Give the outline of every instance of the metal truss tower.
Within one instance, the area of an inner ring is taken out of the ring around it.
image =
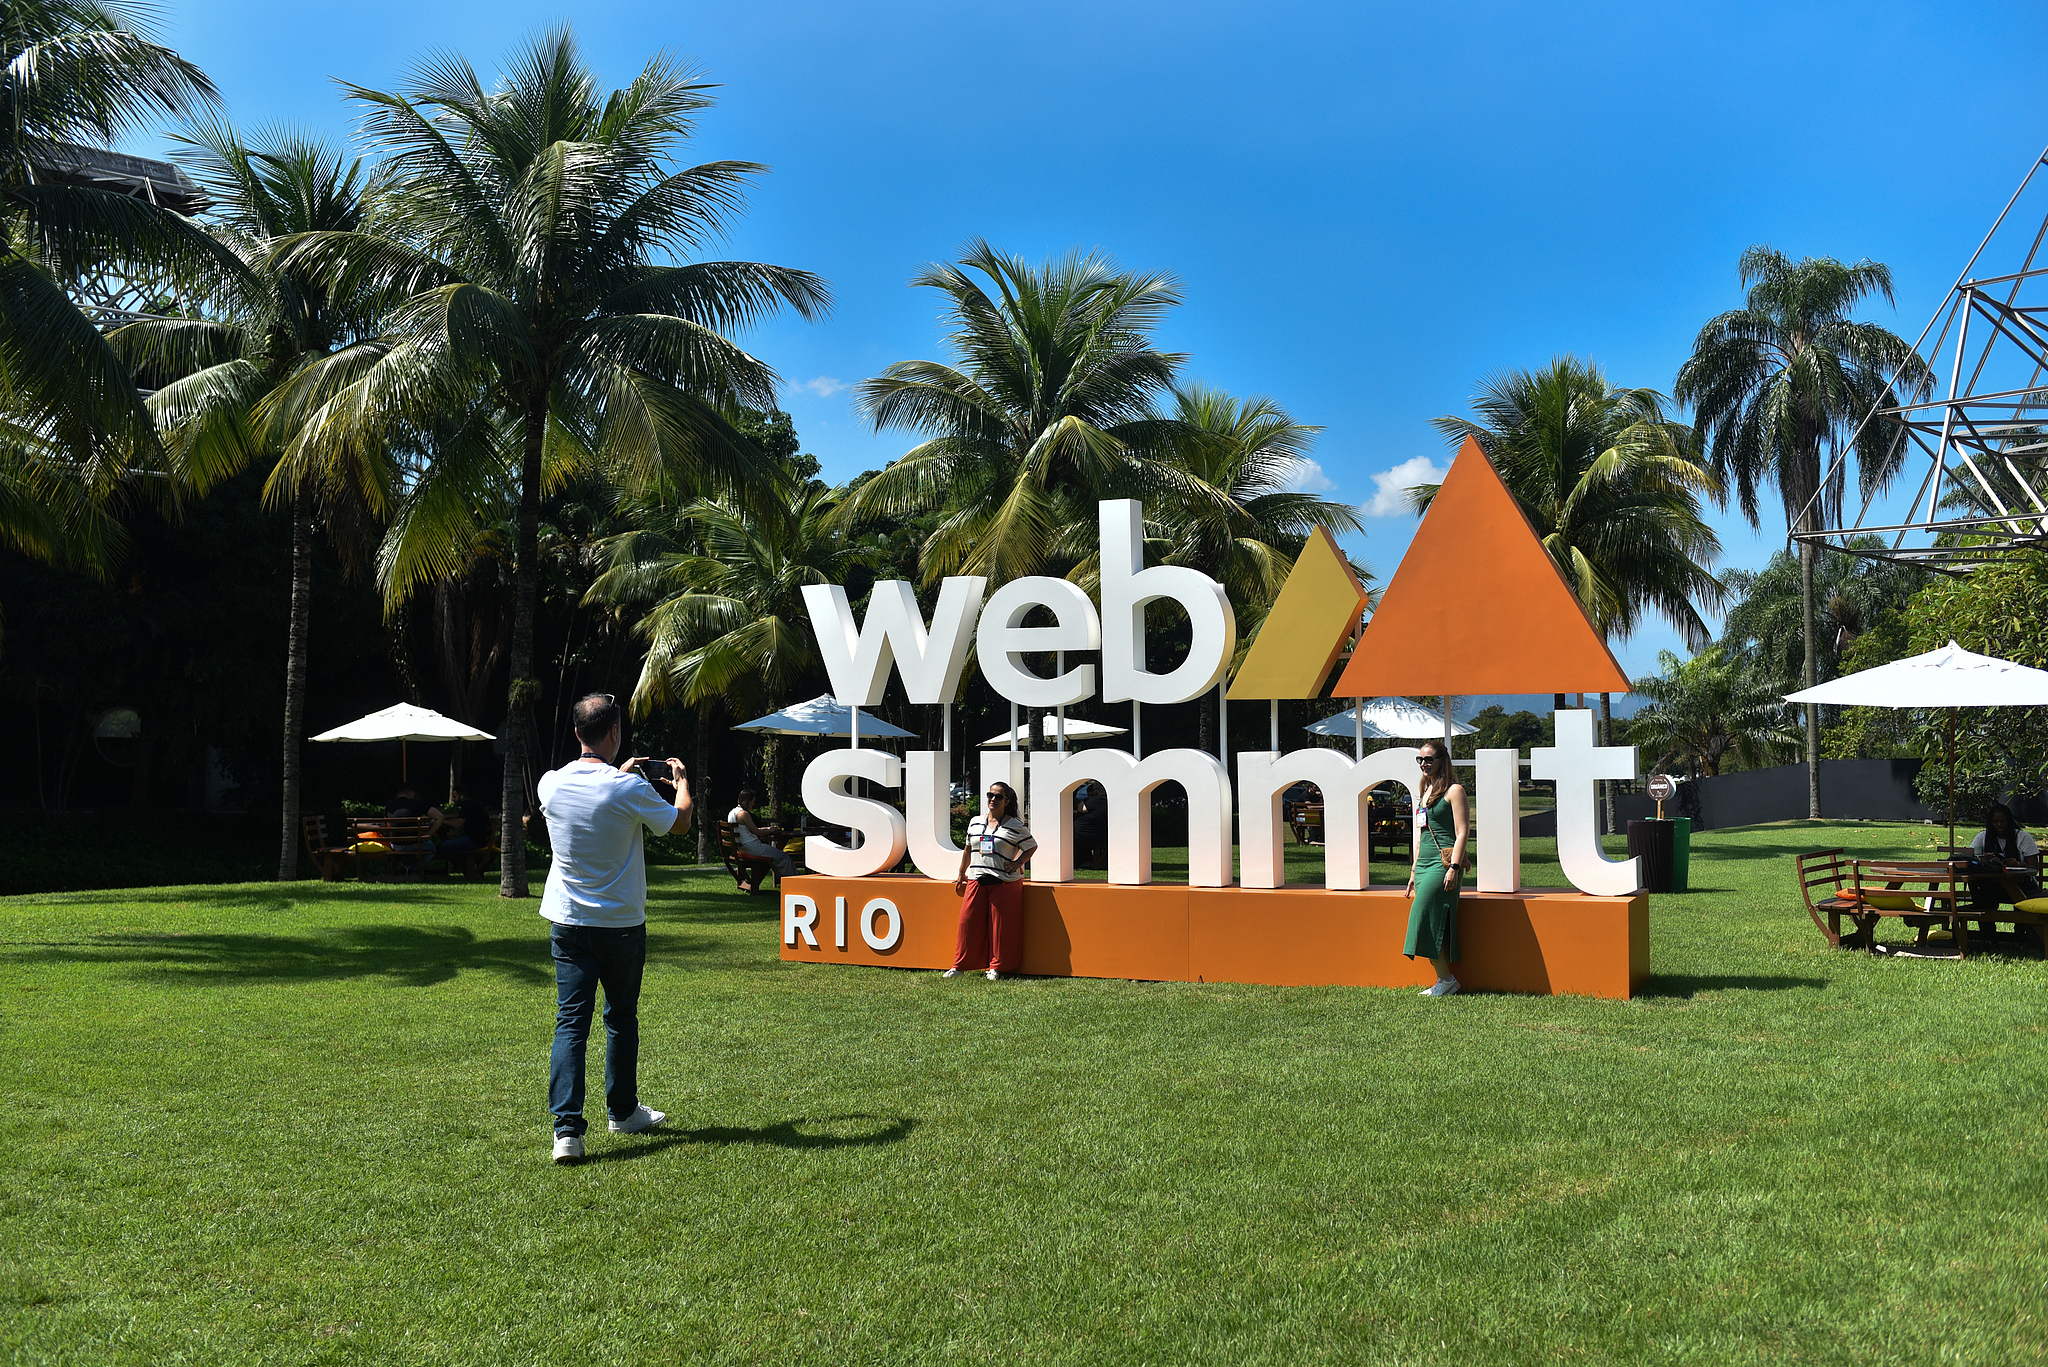
[[[43,143],[30,156],[31,174],[38,183],[75,185],[127,195],[191,215],[206,207],[207,201],[182,169],[173,164],[70,143]],[[162,272],[133,261],[107,264],[92,272],[64,280],[64,288],[85,313],[103,330],[158,314],[175,295],[174,283]]]
[[[2048,150],[2037,158],[1914,345],[1932,375],[1945,378],[1945,396],[1870,411],[1857,431],[1879,423],[1893,451],[1906,447],[1901,473],[1923,472],[1905,520],[1884,526],[1869,522],[1873,498],[1865,498],[1853,524],[1793,535],[1796,540],[1839,552],[1911,563],[1950,574],[1965,574],[2000,555],[2048,545],[2048,260],[2042,252],[2048,237]],[[1837,449],[1827,476],[1836,477],[1854,446],[1853,439]]]

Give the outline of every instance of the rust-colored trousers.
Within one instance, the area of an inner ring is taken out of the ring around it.
[[[986,882],[970,879],[961,906],[954,968],[964,971],[991,968],[1003,974],[1021,971],[1023,933],[1022,882]]]

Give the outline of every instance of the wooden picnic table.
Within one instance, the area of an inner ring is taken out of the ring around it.
[[[1971,879],[1997,878],[2016,894],[2021,891],[2016,882],[1982,869],[1971,859],[1914,860],[1857,858],[1848,860],[1851,884],[1843,890],[1864,948],[1875,949],[1875,929],[1884,916],[1895,916],[1919,929],[1918,941],[1924,945],[1929,930],[1944,923],[1954,935],[1959,957],[1968,957],[1970,921],[1977,921],[1980,934],[1987,934],[2001,921],[2033,929],[2044,954],[2048,957],[2048,916],[2017,908],[1978,908],[1971,906]]]

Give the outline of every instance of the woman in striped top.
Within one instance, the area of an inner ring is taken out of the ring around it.
[[[985,812],[970,822],[954,890],[963,895],[954,964],[943,976],[950,978],[985,964],[989,981],[1017,973],[1022,965],[1022,883],[1025,861],[1038,844],[1018,814],[1015,791],[1006,783],[996,781],[988,787]]]

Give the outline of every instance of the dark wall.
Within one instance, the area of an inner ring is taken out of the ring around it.
[[[1699,831],[1805,818],[1808,814],[1807,766],[1791,764],[1718,776],[1681,784],[1678,797],[1665,803],[1665,816],[1689,816]],[[1919,821],[1946,819],[1944,815],[1917,801],[1912,783],[1923,762],[1918,759],[1824,760],[1821,764],[1821,811],[1826,818]],[[1644,794],[1622,794],[1615,801],[1617,823],[1656,816],[1656,804]],[[1556,834],[1553,812],[1538,812],[1522,817],[1521,830],[1524,836]]]

